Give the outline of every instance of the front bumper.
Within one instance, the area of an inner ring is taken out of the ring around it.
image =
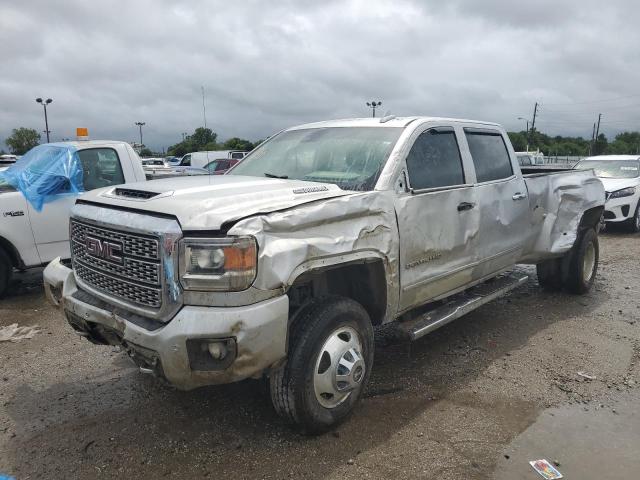
[[[604,220],[607,222],[622,222],[627,220],[633,218],[638,201],[638,196],[629,196],[625,197],[608,199],[605,204]]]
[[[289,300],[285,295],[250,305],[238,307],[216,307],[184,306],[171,321],[165,324],[145,324],[146,320],[139,317],[128,317],[127,313],[95,298],[78,288],[72,271],[56,259],[47,266],[44,272],[45,293],[51,302],[62,307],[69,322],[77,332],[95,342],[123,346],[140,366],[142,371],[149,371],[163,377],[170,383],[180,389],[187,390],[206,385],[229,383],[260,375],[285,357]],[[225,363],[224,369],[202,370],[187,349],[189,341],[228,340],[234,343],[233,360]]]

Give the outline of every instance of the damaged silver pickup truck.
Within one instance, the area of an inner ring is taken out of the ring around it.
[[[256,149],[226,175],[162,180],[92,191],[77,201],[71,216],[72,270],[54,260],[44,272],[47,297],[62,307],[69,323],[78,334],[97,344],[122,345],[143,372],[153,374],[182,389],[268,376],[275,410],[308,432],[322,432],[346,418],[363,392],[373,364],[374,328],[389,323],[409,339],[416,339],[523,283],[527,275],[508,273],[517,263],[535,264],[541,286],[583,294],[592,287],[598,264],[597,230],[605,199],[603,187],[592,171],[556,171],[523,175],[505,130],[493,123],[428,117],[355,119],[308,124],[282,131]]]

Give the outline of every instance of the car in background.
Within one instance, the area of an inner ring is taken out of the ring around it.
[[[232,167],[236,165],[240,160],[229,158],[226,159],[222,158],[221,159],[217,159],[210,162],[204,167],[210,174],[217,175],[221,175],[225,173]]]
[[[14,164],[20,157],[16,155],[6,154],[2,154],[4,155],[0,155],[0,171],[5,169]]]
[[[625,225],[630,232],[640,232],[640,155],[602,155],[584,158],[573,167],[577,169],[593,169],[596,175],[603,183],[606,194],[605,210],[603,219],[605,223],[613,223]]]
[[[165,167],[169,166],[167,162],[164,159],[160,158],[143,158],[141,160],[143,168],[146,167]]]
[[[519,165],[524,167],[528,166],[539,165],[544,165],[544,155],[540,152],[515,152]]]
[[[193,152],[186,154],[182,157],[179,166],[190,166],[203,168],[213,160],[222,159],[242,160],[248,153],[248,152],[232,150],[223,150],[219,151],[209,151]]]

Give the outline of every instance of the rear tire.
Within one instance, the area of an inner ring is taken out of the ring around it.
[[[569,254],[567,276],[565,283],[565,287],[569,292],[577,294],[583,294],[588,292],[592,287],[597,273],[599,257],[599,246],[597,234],[594,229],[588,229],[583,232]]]
[[[289,421],[297,425],[307,434],[320,434],[339,424],[349,416],[365,388],[373,363],[374,344],[372,324],[367,313],[360,304],[348,298],[332,296],[312,300],[297,316],[291,328],[289,350],[287,362],[270,376],[271,397],[275,410]]]
[[[7,291],[12,274],[13,270],[13,266],[10,258],[3,248],[0,247],[0,298],[3,298]]]
[[[628,231],[632,233],[636,233],[640,232],[640,201],[639,201],[635,211],[634,215],[631,219],[627,220],[626,225]]]

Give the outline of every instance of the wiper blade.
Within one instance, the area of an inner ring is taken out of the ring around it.
[[[264,175],[269,178],[285,179],[289,179],[287,175],[277,175],[265,172]]]

